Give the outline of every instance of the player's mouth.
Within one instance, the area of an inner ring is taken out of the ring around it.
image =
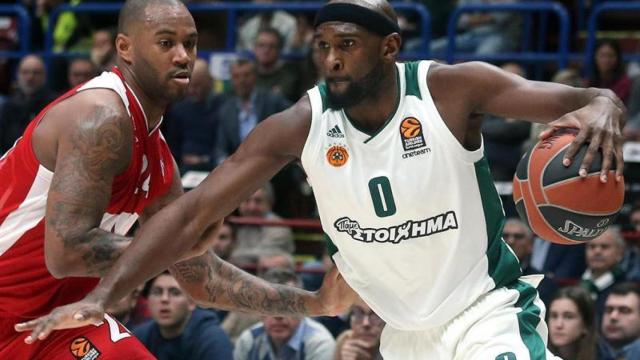
[[[188,71],[181,71],[176,73],[170,78],[173,80],[181,84],[182,85],[186,86],[189,84],[190,80],[190,75]]]

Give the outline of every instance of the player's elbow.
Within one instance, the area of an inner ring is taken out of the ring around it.
[[[45,262],[47,269],[52,276],[57,279],[60,279],[71,276],[71,271],[68,266],[64,264],[64,261],[61,261],[60,257],[53,255],[49,254],[45,251]]]
[[[49,272],[54,278],[59,279],[67,277],[74,276],[74,266],[79,262],[75,255],[70,253],[70,251],[66,250],[60,239],[50,239],[45,236],[44,256],[45,264]]]

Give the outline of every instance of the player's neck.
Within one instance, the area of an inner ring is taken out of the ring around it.
[[[161,104],[157,101],[152,101],[150,97],[145,93],[128,67],[119,67],[120,70],[127,84],[139,102],[147,120],[148,130],[154,129],[161,120],[166,108],[166,104]]]
[[[367,97],[357,105],[344,109],[349,118],[358,124],[359,127],[370,133],[375,133],[386,124],[387,120],[392,116],[397,109],[400,94],[398,90],[399,86],[398,78],[396,72],[395,63],[393,71],[387,71],[386,75],[376,90],[369,93]]]

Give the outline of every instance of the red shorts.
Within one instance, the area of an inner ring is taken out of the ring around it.
[[[124,326],[106,314],[105,321],[100,326],[86,326],[81,328],[55,331],[51,333],[47,339],[30,345],[24,343],[24,339],[29,333],[17,333],[12,329],[16,322],[25,321],[18,319],[0,319],[0,359],[27,360],[117,360],[125,359],[130,360],[150,360],[155,358]]]

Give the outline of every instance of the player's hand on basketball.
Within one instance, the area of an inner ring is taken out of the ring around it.
[[[33,320],[15,325],[15,330],[19,332],[31,331],[31,334],[25,338],[25,343],[31,344],[38,340],[45,340],[53,330],[76,328],[91,325],[98,325],[102,323],[104,316],[104,308],[98,303],[87,297],[81,301],[56,308],[49,314]]]
[[[623,169],[624,165],[622,153],[623,136],[621,130],[625,123],[626,110],[621,101],[614,95],[610,96],[595,96],[588,105],[570,113],[550,123],[548,128],[539,135],[541,140],[551,137],[554,131],[563,128],[578,128],[578,133],[566,152],[563,162],[564,166],[569,166],[584,143],[589,142],[588,149],[582,161],[579,172],[581,177],[586,177],[597,153],[601,148],[603,157],[600,175],[600,181],[607,182],[609,171],[615,168],[616,181],[622,180]]]
[[[358,297],[357,293],[350,288],[335,266],[325,274],[321,288],[317,292],[319,302],[323,309],[323,315],[334,316],[342,314],[348,310],[349,308]]]

